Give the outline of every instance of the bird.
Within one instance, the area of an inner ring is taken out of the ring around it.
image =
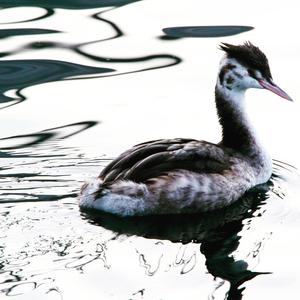
[[[263,146],[249,120],[245,107],[245,91],[251,88],[268,90],[289,101],[293,101],[289,95],[274,83],[266,55],[256,46],[247,41],[242,44],[236,45],[221,43],[219,48],[224,54],[221,60],[215,88],[215,102],[218,119],[222,129],[222,137],[220,143],[214,144],[206,141],[186,138],[162,139],[154,140],[138,144],[123,153],[108,164],[97,177],[83,184],[78,199],[80,209],[90,209],[123,217],[180,214],[203,213],[223,208],[232,204],[242,197],[248,190],[269,180],[272,173],[272,159]]]

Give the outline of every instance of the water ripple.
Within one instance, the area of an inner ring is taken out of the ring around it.
[[[124,33],[116,23],[103,16],[106,13],[118,7],[135,1],[106,1],[98,2],[89,3],[90,6],[96,4],[97,7],[114,7],[103,11],[95,13],[90,16],[93,19],[108,25],[113,32],[110,36],[77,44],[53,41],[34,41],[17,47],[9,51],[4,51],[0,53],[1,58],[25,52],[32,51],[59,49],[67,50],[77,54],[94,62],[110,64],[130,64],[134,65],[147,62],[151,66],[134,67],[128,70],[115,72],[110,68],[106,68],[92,67],[80,65],[69,62],[52,60],[6,60],[0,61],[1,74],[3,78],[0,87],[0,103],[3,103],[2,108],[18,104],[27,98],[21,93],[24,88],[38,84],[55,81],[68,80],[80,80],[87,77],[73,77],[81,75],[101,74],[105,73],[105,75],[90,76],[87,78],[99,78],[124,75],[174,66],[181,63],[182,59],[172,54],[161,53],[144,55],[137,57],[111,57],[90,53],[84,50],[84,47],[122,37]],[[4,29],[2,32],[3,39],[5,37],[52,33],[59,33],[60,31],[35,28],[21,28],[19,29]],[[74,9],[73,4],[79,8],[85,8],[79,6],[80,2],[71,2],[67,4],[55,3],[50,4],[54,7],[61,5],[65,8],[70,6]],[[14,96],[7,95],[7,92],[14,92]],[[34,6],[40,6],[35,0]],[[12,1],[9,7],[15,6]],[[84,7],[88,3],[82,4]],[[25,7],[27,4],[22,2]],[[3,2],[4,8],[6,2]]]
[[[47,18],[53,15],[56,12],[53,9],[41,7],[44,9],[45,13],[37,17],[36,17],[29,19],[18,21],[6,22],[2,22],[0,23],[1,25],[10,24],[14,24],[30,22],[36,21]],[[12,7],[8,7],[6,8],[2,7],[1,9],[8,9]],[[0,3],[0,8],[2,5],[2,3]],[[23,6],[22,4],[21,6]]]
[[[269,213],[270,208],[274,207],[274,203],[282,198],[273,190],[277,186],[285,186],[287,182],[283,179],[286,172],[295,175],[295,169],[283,163],[275,162],[277,174],[281,174],[283,176],[274,175],[268,184],[258,186],[247,193],[244,197],[234,204],[227,208],[209,213],[194,215],[158,216],[122,218],[97,212],[87,211],[82,211],[82,216],[88,220],[93,224],[114,231],[119,235],[136,236],[142,236],[150,239],[169,240],[173,242],[180,242],[184,244],[196,243],[200,243],[200,249],[206,260],[205,264],[209,273],[213,276],[229,282],[229,288],[227,294],[227,299],[233,300],[240,299],[245,288],[240,286],[245,282],[251,280],[260,275],[267,275],[272,273],[269,270],[261,272],[252,270],[248,263],[253,263],[254,258],[259,263],[260,252],[263,251],[262,243],[267,243],[265,238],[261,241],[254,244],[254,250],[249,251],[244,259],[236,259],[234,253],[238,251],[242,237],[247,238],[247,233],[250,229],[254,221],[267,216],[274,218],[287,218],[292,216],[285,213],[285,216]],[[197,257],[195,252],[190,254],[189,256],[185,255],[185,248],[182,246],[176,257],[175,264],[183,266],[180,274],[185,274],[193,270],[197,263]],[[154,275],[157,269],[147,262],[145,256],[141,256],[140,262],[150,276]],[[212,296],[217,292],[218,286]],[[271,236],[269,232],[267,237]]]
[[[0,253],[2,265],[2,292],[7,295],[18,294],[30,295],[33,288],[38,289],[45,286],[41,293],[57,287],[45,279],[45,275],[53,277],[53,271],[73,270],[84,274],[87,267],[97,266],[96,271],[112,272],[118,263],[112,258],[116,255],[107,243],[115,243],[115,249],[121,247],[122,243],[130,244],[130,240],[119,237],[132,235],[155,239],[152,244],[161,245],[154,256],[143,250],[139,250],[136,241],[132,246],[138,255],[136,263],[145,270],[146,276],[156,277],[166,272],[164,266],[168,255],[164,240],[168,240],[178,243],[179,250],[175,256],[173,266],[180,266],[180,274],[184,275],[193,271],[199,263],[200,252],[193,248],[188,251],[186,247],[198,243],[206,261],[206,267],[210,274],[229,282],[228,299],[240,299],[243,289],[241,285],[248,280],[252,280],[257,276],[269,273],[252,271],[247,261],[258,257],[263,248],[257,243],[251,253],[243,260],[236,259],[233,254],[238,250],[243,227],[251,226],[251,220],[263,218],[266,204],[274,198],[272,182],[251,191],[239,202],[223,210],[201,215],[137,218],[123,219],[100,213],[81,212],[83,219],[79,217],[75,200],[70,196],[61,200],[65,203],[59,206],[56,202],[43,202],[35,206],[25,206],[23,189],[27,188],[27,194],[47,196],[46,190],[55,189],[57,197],[60,189],[63,195],[72,190],[76,192],[78,182],[86,177],[85,164],[91,173],[91,165],[97,170],[102,158],[89,159],[73,149],[60,147],[55,150],[62,156],[49,159],[44,158],[15,162],[14,166],[3,164],[4,179],[10,169],[14,174],[16,169],[25,176],[17,182],[5,183],[11,185],[11,197],[15,197],[19,194],[23,207],[14,203],[1,205],[2,216],[0,220],[4,234],[1,239],[6,241],[5,246]],[[24,238],[15,246],[13,241],[16,234],[16,228],[22,228]],[[48,188],[39,184],[42,179],[57,180],[49,183]],[[34,268],[40,257],[43,261],[43,268]],[[45,144],[39,144],[36,150],[47,151]],[[68,164],[67,173],[61,167]],[[280,178],[271,180],[280,183]],[[32,230],[39,225],[39,231]],[[35,172],[38,165],[39,173]],[[30,178],[30,174],[37,175]],[[5,184],[1,186],[5,189]]]
[[[1,203],[8,203],[57,201],[63,199],[76,197],[79,186],[79,182],[85,180],[86,168],[98,168],[103,162],[101,158],[85,159],[85,156],[75,148],[61,146],[60,143],[67,138],[80,133],[96,125],[96,121],[84,121],[44,130],[38,133],[9,137],[0,139],[0,144],[2,163],[0,170],[1,191],[0,198]],[[73,169],[72,173],[68,172]]]
[[[103,41],[101,42],[110,40],[124,36],[124,34],[122,30],[121,30],[119,26],[118,26],[113,22],[101,16],[103,14],[109,11],[111,11],[111,8],[110,10],[106,10],[102,12],[98,12],[98,13],[92,15],[91,17],[95,19],[105,23],[108,24],[115,33],[113,36],[101,40],[97,40],[97,42],[101,41]],[[88,45],[90,43],[89,41]]]
[[[183,38],[192,37],[196,38],[221,37],[230,36],[249,31],[254,29],[254,27],[248,26],[187,26],[185,27],[176,27],[164,28],[163,31],[167,36],[178,38]]]
[[[47,142],[50,140],[65,139],[80,133],[97,125],[100,122],[94,121],[82,121],[84,122],[79,122],[65,125],[47,129],[45,129],[39,132],[29,134],[12,136],[3,138],[0,138],[0,150],[6,150],[13,149],[11,150],[21,149],[40,144]],[[0,157],[4,158],[5,157],[13,157],[13,155],[5,152],[0,152]],[[20,157],[19,155],[14,157]]]
[[[251,191],[237,203],[225,209],[206,214],[183,216],[170,216],[126,219],[88,211],[79,211],[76,199],[79,187],[85,179],[98,173],[102,166],[107,164],[108,159],[104,155],[90,156],[81,149],[69,146],[69,138],[97,125],[96,121],[84,121],[50,128],[40,125],[40,131],[27,134],[17,134],[0,138],[0,156],[1,160],[0,175],[0,223],[1,229],[0,244],[0,293],[29,299],[54,297],[61,299],[70,297],[70,290],[77,292],[82,286],[96,289],[96,293],[108,290],[118,275],[126,284],[127,276],[137,281],[124,298],[155,298],[148,295],[153,286],[177,274],[183,287],[187,288],[185,278],[194,280],[200,284],[210,276],[218,278],[230,285],[226,300],[242,299],[243,283],[267,272],[256,272],[252,265],[254,259],[258,261],[276,233],[276,226],[280,227],[281,223],[296,219],[298,213],[292,212],[286,187],[288,183],[286,173],[292,176],[296,173],[294,168],[278,161],[274,162],[274,173],[270,182]],[[124,38],[125,47],[128,28],[121,28],[119,24],[106,16],[108,11],[140,0],[50,0],[0,0],[3,13],[14,14],[19,21],[10,23],[23,23],[42,20],[46,22],[32,23],[31,28],[5,28],[0,30],[0,38],[3,43],[2,58],[18,54],[18,60],[0,60],[0,104],[2,108],[25,101],[24,88],[49,82],[118,76],[173,66],[182,62],[182,58],[165,51],[154,52],[143,52],[139,55],[125,57],[123,50],[105,55],[101,46],[110,40]],[[217,37],[238,34],[254,28],[249,26],[194,26],[166,28],[162,39],[170,40],[188,37]],[[81,37],[76,33],[75,40],[64,28],[74,29],[65,25],[64,13],[77,19],[81,12],[72,12],[68,10],[99,8],[103,11],[82,12],[80,21],[92,22],[92,30],[98,26],[109,30],[97,30]],[[246,249],[246,256],[241,259],[236,258],[245,241],[254,233],[256,242]],[[93,67],[65,61],[65,57],[91,61]],[[29,7],[24,15],[19,13],[25,6],[38,8],[31,15]],[[254,227],[264,219],[272,228]],[[40,28],[42,24],[49,24],[58,30]],[[261,230],[268,232],[257,240],[257,233]],[[57,51],[63,60],[46,59],[55,57]],[[44,59],[23,59],[22,55],[33,58],[40,57]],[[150,277],[151,284],[144,280],[141,276]],[[108,49],[114,45],[107,43]],[[98,50],[92,46],[99,46]]]
[[[62,31],[53,30],[49,29],[31,28],[15,28],[13,29],[1,29],[0,32],[0,39],[3,39],[15,36],[34,35],[44,34],[59,33]]]
[[[116,6],[116,7],[125,5],[140,1],[142,0],[88,0],[84,1],[80,0],[64,0],[66,1],[56,0],[47,1],[39,0],[21,0],[23,1],[15,0],[0,0],[0,7],[4,8],[19,7],[32,7],[51,8],[74,9],[86,9],[106,7]]]
[[[93,67],[63,61],[53,60],[43,60],[37,59],[35,60],[4,60],[0,61],[1,76],[0,93],[0,103],[5,103],[17,100],[20,102],[26,99],[21,93],[22,89],[31,86],[48,82],[59,81],[64,80],[73,76],[113,72],[113,69]],[[15,99],[4,94],[11,90],[17,90],[16,95],[19,96]]]
[[[248,193],[239,201],[230,206],[223,209],[203,214],[187,215],[151,216],[140,218],[141,217],[122,218],[110,214],[88,210],[82,210],[83,217],[88,219],[92,224],[99,225],[113,231],[118,232],[118,234],[136,235],[145,237],[165,240],[166,239],[175,242],[179,241],[183,243],[194,242],[200,242],[213,234],[217,228],[225,225],[236,220],[242,220],[246,218],[251,218],[252,214],[261,207],[269,196],[267,192],[272,185],[271,181],[270,183],[257,187]]]

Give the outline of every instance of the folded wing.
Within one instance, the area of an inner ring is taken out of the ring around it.
[[[102,179],[104,184],[109,184],[117,180],[131,180],[137,182],[144,182],[149,179],[154,178],[175,170],[187,170],[200,173],[221,172],[229,167],[229,161],[228,154],[221,148],[214,144],[203,141],[199,141],[191,139],[170,139],[166,140],[157,140],[139,144],[122,154],[108,165],[101,173],[99,177]]]

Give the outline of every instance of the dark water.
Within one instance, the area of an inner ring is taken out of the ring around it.
[[[164,28],[163,31],[167,36],[174,37],[205,37],[209,38],[216,37],[221,37],[234,35],[254,29],[253,27],[249,26],[222,26],[218,25],[220,26],[194,26],[178,27]]]
[[[252,7],[246,13],[242,6],[232,10],[233,1],[220,6],[217,14],[215,1],[206,4],[190,1],[185,3],[118,0],[96,1],[0,1],[0,109],[1,119],[0,152],[1,161],[0,176],[0,299],[156,299],[280,299],[284,298],[296,299],[299,292],[299,244],[300,207],[299,200],[298,150],[295,144],[298,108],[264,93],[249,93],[249,98],[257,99],[249,104],[249,111],[274,159],[274,174],[269,182],[250,191],[238,202],[226,209],[206,214],[122,219],[106,214],[78,210],[76,196],[82,183],[87,179],[97,175],[108,162],[121,151],[142,141],[167,137],[184,137],[201,138],[215,142],[220,138],[213,102],[213,90],[220,54],[216,47],[223,41],[238,43],[248,39],[258,43],[270,56],[276,77],[293,97],[297,97],[292,71],[300,62],[294,50],[300,47],[290,37],[282,37],[284,46],[276,44],[272,37],[282,31],[292,30],[289,21],[278,27],[278,17],[285,9],[274,4],[272,13],[256,13],[256,20],[250,18]],[[269,31],[269,41],[264,37]]]

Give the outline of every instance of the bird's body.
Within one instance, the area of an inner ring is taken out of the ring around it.
[[[261,50],[249,43],[239,46],[225,44],[220,47],[227,53],[221,64],[215,91],[216,107],[223,133],[222,140],[219,144],[213,144],[208,142],[189,139],[173,139],[152,141],[137,145],[122,154],[108,165],[97,178],[84,185],[79,198],[79,205],[84,208],[90,208],[125,216],[203,212],[224,207],[229,205],[240,198],[246,191],[255,186],[269,180],[272,172],[272,161],[260,143],[248,120],[244,106],[244,97],[246,89],[252,87],[260,88],[264,87],[289,100],[289,96],[280,89],[273,83],[267,60]]]

